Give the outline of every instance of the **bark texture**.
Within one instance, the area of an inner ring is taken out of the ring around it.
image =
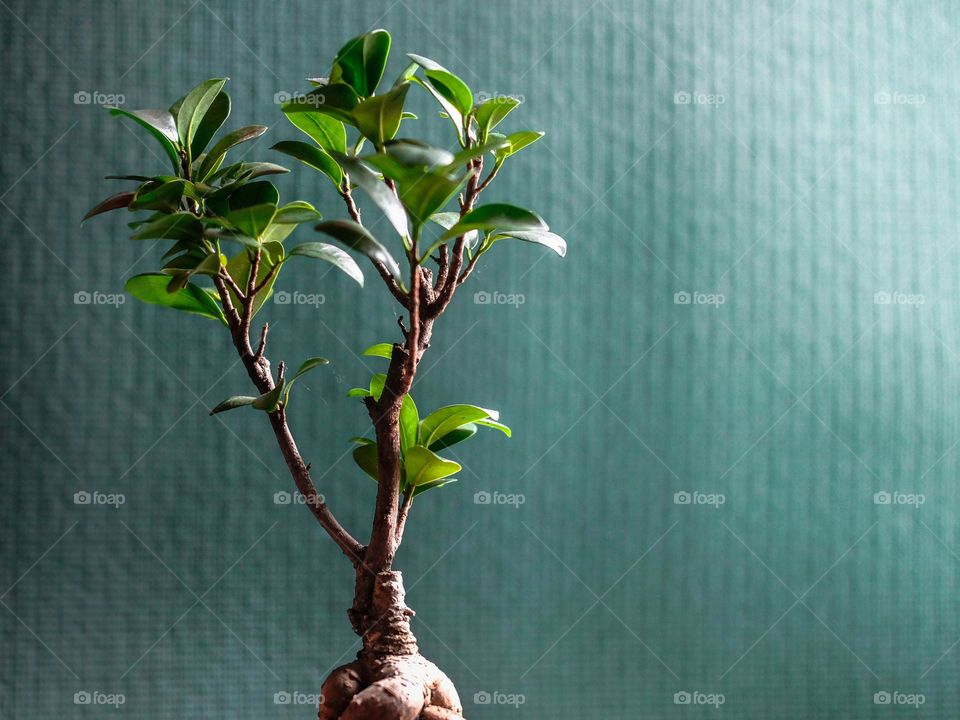
[[[406,605],[401,573],[393,571],[377,573],[373,581],[373,589],[368,614],[361,620],[363,645],[356,660],[335,669],[323,684],[319,720],[462,720],[462,706],[454,685],[438,667],[420,655],[415,638],[410,628],[410,619],[415,613]]]

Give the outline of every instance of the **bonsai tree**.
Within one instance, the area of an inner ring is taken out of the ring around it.
[[[211,413],[246,407],[265,413],[292,478],[316,520],[347,557],[354,570],[355,597],[347,616],[363,644],[356,660],[333,671],[323,685],[320,719],[461,718],[463,708],[448,676],[419,654],[400,576],[393,563],[414,503],[424,493],[450,484],[461,467],[442,452],[487,428],[511,435],[495,411],[468,404],[452,404],[421,415],[410,393],[436,324],[480,260],[500,241],[511,238],[543,245],[564,256],[565,244],[536,213],[510,204],[477,202],[511,156],[540,138],[543,132],[521,131],[506,135],[495,131],[520,101],[504,96],[477,103],[465,82],[436,62],[416,55],[392,85],[380,89],[391,45],[390,34],[379,29],[351,40],[335,56],[328,77],[311,79],[313,88],[283,104],[283,114],[307,139],[282,141],[272,148],[319,172],[318,182],[331,182],[344,203],[348,219],[321,221],[316,208],[301,199],[281,205],[277,188],[263,177],[289,171],[270,162],[225,162],[233,147],[260,136],[267,128],[254,124],[213,139],[231,112],[224,79],[211,79],[194,88],[168,110],[110,111],[142,126],[160,143],[171,164],[171,175],[122,175],[137,185],[100,202],[86,217],[121,208],[149,213],[131,224],[133,239],[165,241],[161,270],[129,278],[125,288],[140,300],[200,316],[224,325],[257,393],[226,398]],[[255,333],[253,320],[271,294],[285,263],[296,257],[331,263],[362,285],[364,276],[353,258],[339,246],[313,241],[294,245],[286,239],[304,223],[367,258],[401,309],[398,340],[367,347],[364,354],[383,358],[387,367],[349,395],[361,399],[372,424],[374,439],[356,438],[353,456],[360,469],[378,483],[370,537],[363,543],[341,524],[318,491],[296,443],[286,415],[297,378],[329,361],[318,356],[305,359],[293,373],[278,362],[275,373],[267,356],[268,323]],[[404,108],[413,85],[432,96],[453,129],[452,152],[402,135],[415,116]],[[384,214],[395,237],[378,239],[363,225],[356,190]]]

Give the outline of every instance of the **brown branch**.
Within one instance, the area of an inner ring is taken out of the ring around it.
[[[377,260],[371,258],[371,262],[396,300],[406,309],[410,309],[410,297],[402,289],[385,265]]]
[[[348,176],[345,173],[343,183],[343,189],[340,190],[340,194],[346,205],[352,220],[358,224],[362,224],[361,219],[360,212],[353,197],[350,189]]]
[[[411,486],[404,494],[404,501],[400,507],[395,534],[398,546],[402,540],[406,522],[414,497],[413,492],[414,488]]]
[[[479,254],[475,254],[468,262],[467,266],[461,274],[457,281],[457,285],[461,284],[468,278],[475,268],[480,256]]]

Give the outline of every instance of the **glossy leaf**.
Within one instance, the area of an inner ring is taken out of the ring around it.
[[[315,229],[329,235],[348,247],[362,253],[384,265],[387,269],[399,282],[401,278],[399,265],[386,248],[382,245],[362,226],[351,221],[341,220],[334,220],[318,224]]]
[[[404,455],[410,447],[415,445],[418,441],[419,433],[419,416],[417,408],[413,399],[408,393],[403,398],[399,418],[399,428],[401,447],[401,451]]]
[[[401,202],[369,167],[358,159],[335,153],[334,157],[348,174],[351,182],[362,188],[384,214],[402,238],[410,236],[406,212]]]
[[[274,145],[271,149],[293,157],[307,165],[316,169],[325,174],[339,189],[343,178],[343,172],[339,164],[321,147],[298,141],[283,141]]]
[[[287,119],[295,126],[312,139],[324,150],[346,153],[346,133],[343,123],[327,114],[317,111],[305,110],[303,111],[286,113]]]
[[[475,117],[480,133],[480,138],[485,139],[492,130],[513,110],[520,104],[520,100],[508,96],[504,97],[494,97],[477,106],[475,113]]]
[[[282,401],[285,406],[289,403],[289,398],[291,389],[296,380],[317,367],[330,364],[328,359],[321,357],[312,357],[303,362],[295,373],[290,379],[286,381],[284,390],[282,394]]]
[[[191,147],[191,157],[197,158],[201,155],[229,115],[231,110],[231,102],[228,94],[221,90],[216,96],[198,126]]]
[[[461,466],[457,463],[443,458],[422,445],[413,445],[407,449],[404,459],[404,465],[407,483],[415,487],[448,477],[461,470]]]
[[[186,148],[191,148],[195,137],[203,120],[226,81],[226,78],[215,78],[203,82],[188,93],[182,101],[178,109],[176,123],[177,131],[181,145]]]
[[[413,492],[413,496],[416,497],[426,491],[443,487],[450,484],[458,482],[457,478],[446,478],[441,480],[425,483],[416,487]]]
[[[244,248],[227,262],[226,270],[242,289],[248,286],[251,270],[250,250]],[[284,256],[284,249],[280,243],[267,242],[262,244],[261,255],[261,260],[256,282],[260,283],[265,280],[273,266],[283,262]],[[272,294],[272,289],[279,271],[278,271],[264,289],[256,296],[253,306],[253,313],[257,313]],[[231,298],[236,308],[238,305],[239,299],[231,292]]]
[[[125,283],[125,290],[141,301],[152,304],[156,304],[218,320],[226,325],[226,320],[218,302],[207,291],[188,282],[184,288],[173,293],[166,292],[171,279],[167,275],[156,273],[149,273],[134,276]]]
[[[279,205],[279,192],[273,184],[267,181],[258,181],[241,185],[241,186],[229,194],[229,205],[231,210],[263,204]]]
[[[205,156],[197,173],[197,179],[206,180],[208,176],[213,173],[215,168],[231,148],[242,143],[256,138],[265,133],[268,127],[260,125],[249,125],[233,131],[223,136]]]
[[[448,203],[467,180],[469,174],[455,174],[444,171],[428,171],[418,176],[405,178],[397,182],[397,194],[415,225],[423,225],[437,211]]]
[[[379,357],[391,360],[393,351],[393,345],[390,343],[378,343],[367,348],[363,351],[362,355],[366,356]]]
[[[443,407],[433,412],[422,421],[420,429],[420,436],[424,445],[429,446],[449,433],[467,424],[485,420],[498,420],[498,412],[467,404],[457,404]]]
[[[520,150],[537,141],[544,136],[544,132],[534,131],[520,131],[506,136],[506,139],[509,143],[509,147],[496,151],[497,159],[501,161],[506,158],[514,154]]]
[[[136,194],[132,191],[125,191],[114,194],[99,203],[85,214],[80,224],[97,215],[121,208],[127,208]]]
[[[132,240],[161,239],[195,241],[199,242],[203,234],[203,223],[192,214],[184,212],[166,214],[140,227],[132,236]]]
[[[298,96],[284,104],[282,108],[284,113],[290,113],[301,112],[305,110],[326,113],[347,124],[354,125],[352,111],[360,101],[356,92],[348,85],[344,83],[331,83],[322,86],[302,96]]]
[[[429,449],[436,452],[468,439],[477,433],[478,429],[476,423],[469,423],[449,432],[429,445]]]
[[[359,446],[354,449],[352,455],[357,465],[369,476],[374,480],[378,482],[377,447],[375,444],[365,444]]]
[[[373,96],[362,101],[353,109],[352,114],[356,125],[360,132],[379,147],[385,142],[393,139],[399,129],[405,98],[409,88],[409,84],[404,84],[393,88],[385,94]]]
[[[161,145],[169,158],[175,173],[179,173],[181,169],[180,164],[180,159],[177,147],[179,142],[175,119],[167,110],[151,109],[130,111],[119,108],[111,108],[110,113],[114,116],[127,117],[148,130]]]
[[[273,204],[262,204],[238,208],[227,213],[226,219],[248,237],[256,239],[260,238],[269,226],[277,211],[277,206]]]
[[[363,273],[352,257],[340,248],[326,243],[316,242],[308,242],[293,247],[289,252],[288,257],[301,256],[320,260],[330,263],[348,275],[362,287],[364,282]]]
[[[212,409],[209,414],[211,415],[241,407],[252,405],[257,398],[250,396],[234,396],[225,400]]]
[[[338,51],[329,82],[336,82],[341,80],[349,85],[361,96],[366,97],[374,93],[381,79],[386,66],[392,39],[386,30],[378,29],[350,40]]]
[[[309,203],[301,200],[297,200],[286,204],[278,209],[276,214],[273,219],[273,223],[284,224],[298,224],[320,220],[322,215]]]
[[[461,116],[468,114],[473,106],[473,98],[472,93],[466,83],[456,75],[434,61],[419,55],[411,54],[407,56],[422,67],[427,80],[439,94],[459,112]]]
[[[133,210],[154,210],[168,212],[174,212],[178,210],[184,193],[186,181],[178,179],[166,182],[158,181],[152,181],[141,186],[136,192],[129,206]]]
[[[505,232],[498,232],[487,241],[487,245],[491,245],[495,242],[504,238],[515,238],[520,240],[545,246],[556,252],[559,256],[564,257],[566,253],[567,248],[565,240],[558,235],[549,231],[541,230],[512,230]]]
[[[548,230],[547,225],[540,216],[529,210],[505,203],[493,203],[475,208],[463,216],[458,223],[450,228],[441,238],[448,239],[473,229],[489,231],[497,229],[536,230]]]
[[[252,402],[252,406],[256,409],[271,413],[277,410],[284,395],[285,380],[281,379],[274,388],[258,397]]]

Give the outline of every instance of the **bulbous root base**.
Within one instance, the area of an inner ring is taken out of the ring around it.
[[[454,685],[438,667],[418,654],[398,656],[386,656],[373,661],[357,660],[335,669],[323,684],[319,720],[463,720],[462,706]]]

